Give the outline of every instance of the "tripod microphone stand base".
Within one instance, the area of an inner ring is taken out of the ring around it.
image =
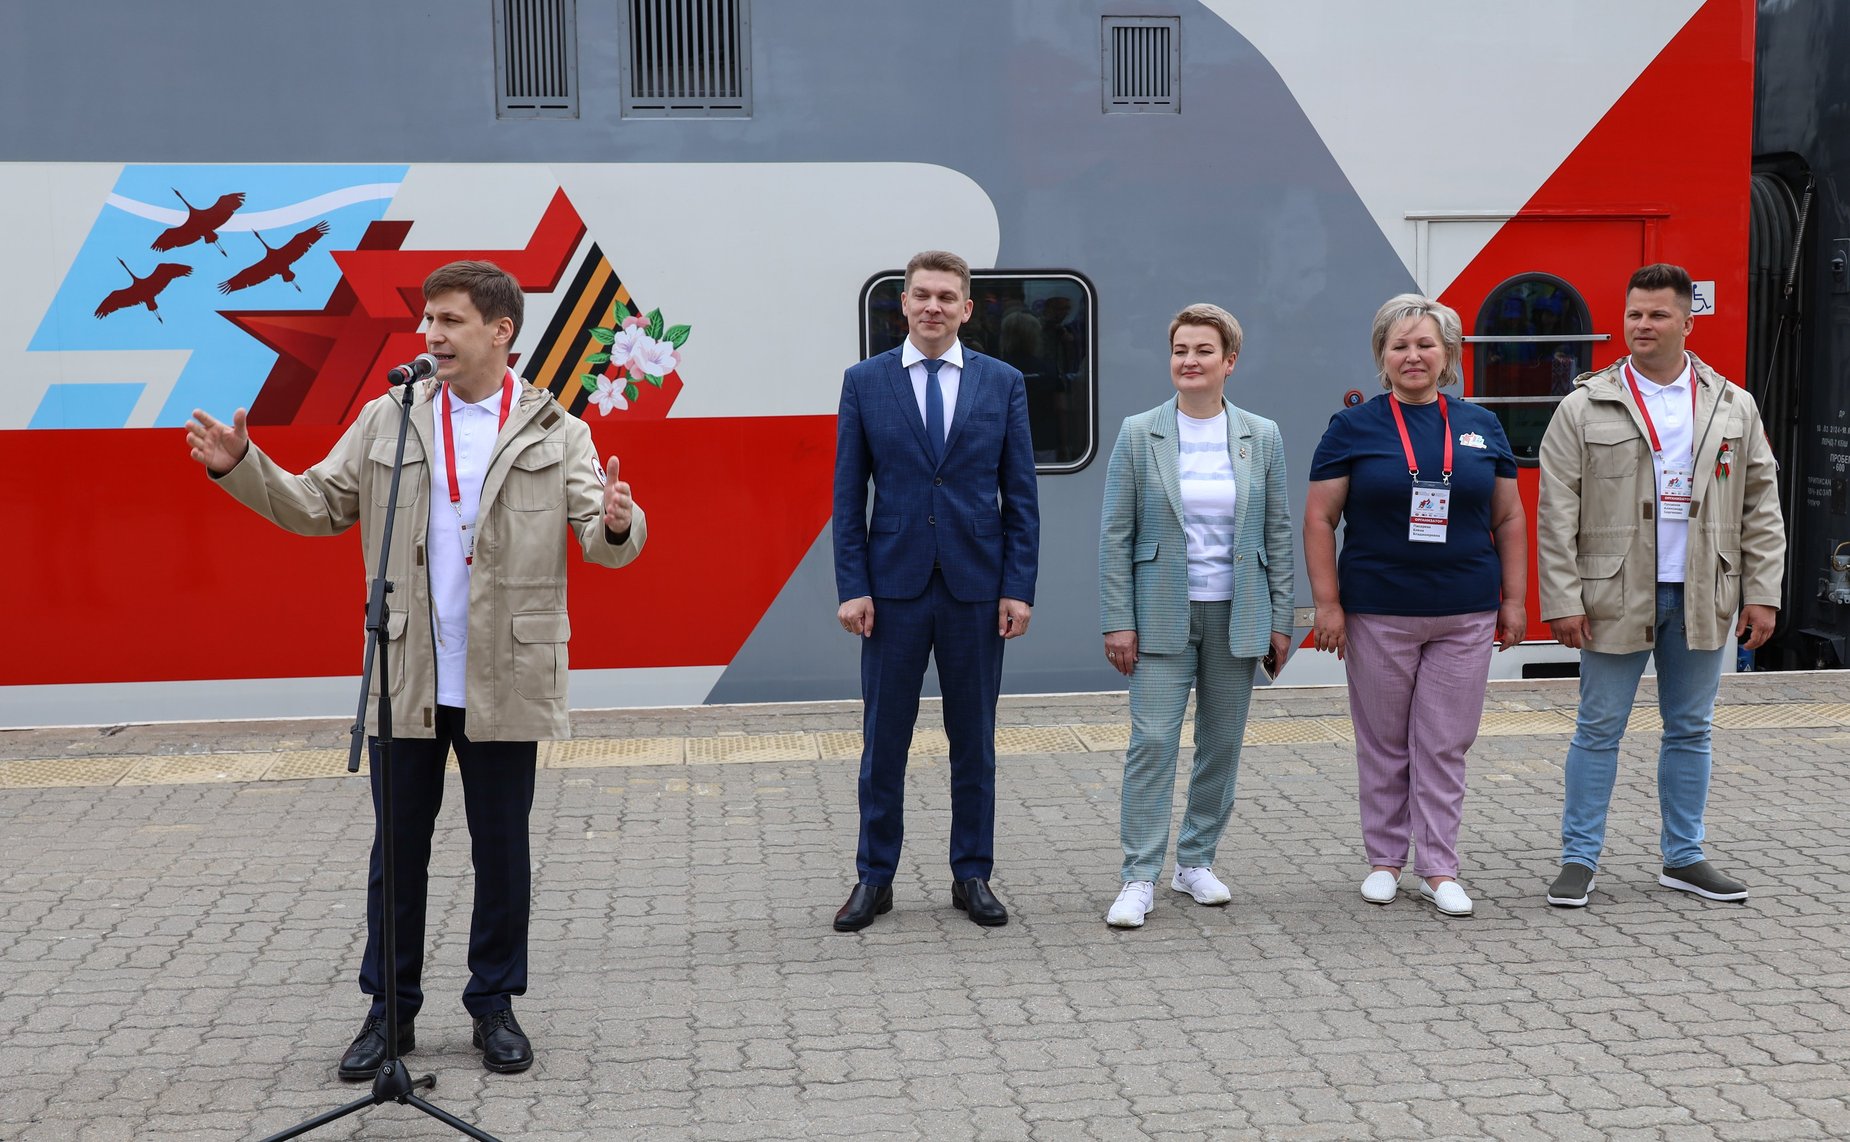
[[[494,1137],[431,1104],[412,1092],[435,1087],[435,1074],[412,1078],[402,1059],[388,1059],[383,1062],[368,1096],[298,1124],[282,1132],[267,1137],[263,1142],[278,1142],[304,1134],[355,1112],[388,1102],[397,1102],[415,1107],[469,1137],[487,1142],[499,1142]]]

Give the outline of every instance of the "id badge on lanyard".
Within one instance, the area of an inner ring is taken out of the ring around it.
[[[1443,543],[1447,541],[1450,489],[1448,484],[1415,480],[1412,489],[1409,532],[1409,541],[1427,543]]]
[[[1419,479],[1419,469],[1397,398],[1389,395],[1390,406],[1399,432],[1412,482],[1408,540],[1420,543],[1446,543],[1449,522],[1450,480],[1453,469],[1452,437],[1450,432],[1449,415],[1443,394],[1437,398],[1444,431],[1443,482],[1423,481]]]
[[[1660,518],[1664,520],[1689,520],[1692,500],[1694,471],[1692,466],[1676,466],[1666,463],[1661,470],[1659,481]]]
[[[1666,521],[1689,521],[1693,494],[1696,403],[1697,397],[1695,376],[1691,376],[1691,412],[1692,456],[1685,462],[1675,462],[1665,457],[1659,436],[1628,361],[1624,364],[1624,373],[1636,406],[1647,430],[1650,443],[1657,461],[1659,518]]]

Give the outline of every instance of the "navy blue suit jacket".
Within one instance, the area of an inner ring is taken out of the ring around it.
[[[1036,479],[1023,376],[1015,367],[966,348],[957,397],[940,464],[933,466],[916,397],[897,348],[854,365],[845,372],[839,414],[834,489],[833,539],[839,602],[861,596],[913,599],[924,592],[936,563],[952,596],[967,603],[1009,597],[1032,604],[1038,565],[1039,524]],[[869,477],[874,486],[871,520],[867,511]]]

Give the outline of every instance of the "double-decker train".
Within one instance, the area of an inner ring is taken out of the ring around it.
[[[1441,298],[1466,322],[1465,393],[1503,418],[1533,510],[1536,443],[1572,377],[1616,358],[1625,278],[1647,261],[1681,262],[1699,282],[1694,350],[1769,408],[1793,538],[1782,632],[1761,666],[1839,665],[1850,623],[1847,481],[1850,334],[1845,283],[1847,26],[1841,6],[1746,0],[1383,5],[1353,0],[949,0],[929,5],[770,0],[493,0],[476,5],[77,2],[13,7],[0,57],[0,213],[7,225],[0,289],[0,595],[15,603],[0,664],[0,725],[347,713],[363,640],[358,538],[307,539],[278,532],[210,485],[181,442],[189,411],[249,408],[252,436],[296,469],[320,458],[393,366],[421,352],[419,282],[445,260],[487,256],[511,270],[528,294],[512,367],[586,421],[650,515],[648,550],[621,573],[575,567],[570,591],[575,705],[630,706],[839,698],[858,694],[858,646],[839,630],[828,531],[836,401],[843,367],[898,342],[897,270],[919,248],[952,248],[978,266],[966,341],[1026,374],[1043,519],[1034,631],[1008,648],[1005,685],[1011,692],[1098,691],[1121,683],[1099,653],[1095,541],[1105,458],[1121,418],[1167,396],[1167,318],[1197,299],[1226,305],[1248,334],[1228,395],[1281,425],[1299,505],[1311,452],[1332,412],[1376,391],[1368,323],[1382,300],[1410,289]],[[1496,658],[1501,675],[1571,671],[1573,654],[1549,640],[1531,598],[1531,643]],[[651,345],[641,367],[615,368],[607,348],[629,318]],[[1301,648],[1281,682],[1340,681],[1336,660]],[[1309,630],[1309,590],[1299,571],[1300,637]]]

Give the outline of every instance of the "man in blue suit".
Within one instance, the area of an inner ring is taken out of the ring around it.
[[[973,311],[968,264],[956,254],[928,250],[910,259],[901,302],[910,335],[900,347],[852,366],[845,373],[838,423],[833,532],[840,625],[862,639],[864,739],[859,785],[858,882],[833,922],[836,931],[858,931],[892,908],[892,886],[902,842],[904,776],[928,656],[936,659],[950,753],[952,821],[949,849],[953,903],[979,925],[1006,925],[1007,911],[988,886],[993,860],[996,703],[1000,688],[1004,641],[1027,633],[1037,570],[1039,526],[1035,472],[1023,376],[1010,365],[962,347],[957,332]],[[870,477],[875,491],[870,519],[867,506]]]

